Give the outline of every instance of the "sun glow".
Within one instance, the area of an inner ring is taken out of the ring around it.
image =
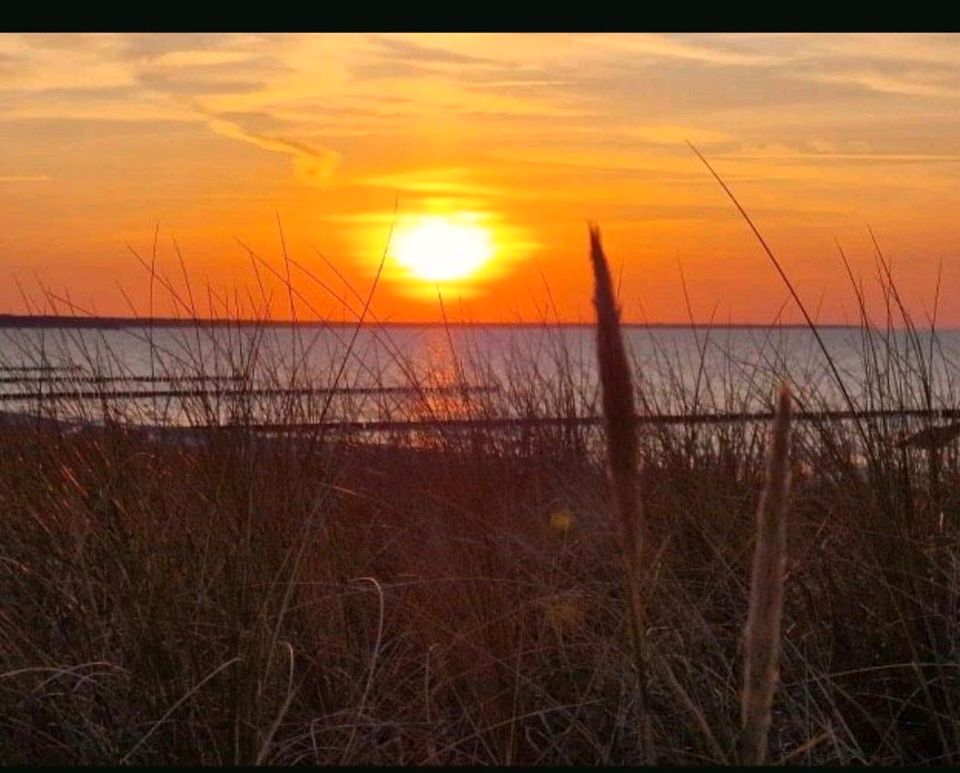
[[[419,217],[399,227],[391,242],[390,254],[413,278],[434,282],[446,282],[466,279],[475,275],[494,257],[495,249],[490,230],[477,222],[477,218],[466,215],[439,216],[432,215]]]

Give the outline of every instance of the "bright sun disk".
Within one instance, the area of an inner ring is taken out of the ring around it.
[[[424,216],[405,226],[401,226],[393,238],[391,252],[396,261],[418,279],[435,282],[461,280],[476,274],[493,256],[495,251],[489,230],[472,222],[441,216]]]

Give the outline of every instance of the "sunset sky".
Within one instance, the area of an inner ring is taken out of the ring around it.
[[[181,289],[184,283],[172,240],[176,238],[203,314],[209,297],[261,292],[245,244],[283,275],[280,220],[288,254],[339,295],[347,284],[366,296],[393,228],[394,236],[372,306],[378,320],[440,320],[439,290],[448,319],[482,321],[591,320],[586,225],[596,220],[620,280],[624,317],[636,321],[686,321],[681,266],[697,321],[771,322],[789,296],[742,219],[684,140],[694,143],[738,195],[809,305],[824,322],[856,322],[855,303],[836,250],[838,239],[875,300],[876,273],[867,226],[873,227],[914,314],[925,323],[942,262],[942,323],[960,325],[960,179],[960,38],[954,35],[662,34],[306,34],[3,34],[0,44],[0,312],[24,313],[21,289],[38,301],[43,287],[99,314],[147,313],[150,282],[131,249],[149,261],[158,223],[158,269]],[[297,315],[352,319],[342,304],[294,266],[290,275],[301,294]],[[288,300],[264,264],[258,266],[276,318],[289,315]],[[167,292],[156,291],[155,313],[174,314]],[[445,248],[458,251],[451,261],[465,272],[447,271]]]

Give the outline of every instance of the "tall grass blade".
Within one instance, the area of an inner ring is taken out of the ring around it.
[[[820,334],[817,326],[779,261],[744,208],[726,183],[707,160],[693,144],[687,141],[688,145],[706,167],[736,208],[751,230],[781,278],[796,304],[822,352],[844,400],[851,411],[857,411],[856,403],[846,387],[835,362]],[[869,440],[860,422],[856,422],[855,426],[868,448]]]

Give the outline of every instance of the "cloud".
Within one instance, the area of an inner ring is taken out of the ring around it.
[[[417,62],[388,60],[377,60],[372,61],[355,63],[351,68],[352,75],[360,80],[414,78],[420,75],[432,75],[435,69]]]
[[[271,35],[206,34],[0,35],[1,121],[37,144],[65,142],[47,128],[57,123],[80,154],[89,142],[106,143],[102,121],[126,121],[132,126],[112,130],[119,156],[146,132],[169,133],[172,120],[187,144],[209,142],[210,133],[288,157],[297,179],[319,186],[339,185],[372,198],[371,186],[400,189],[410,196],[530,196],[578,195],[577,179],[620,180],[623,191],[648,179],[663,184],[697,175],[683,141],[688,138],[715,157],[756,161],[757,174],[777,175],[807,163],[822,178],[831,163],[838,177],[858,164],[921,164],[945,181],[951,173],[953,139],[960,126],[946,102],[960,96],[960,38],[952,36],[874,35],[605,34]],[[51,168],[40,151],[26,168]],[[229,158],[234,147],[218,140],[217,147]],[[438,173],[463,164],[463,174]],[[501,163],[499,176],[482,167]],[[5,182],[28,182],[10,174]]]
[[[130,33],[120,36],[120,56],[127,61],[142,62],[153,62],[173,54],[217,50],[228,44],[249,40],[249,36],[244,36],[216,33],[169,33],[165,34],[147,33]]]
[[[945,65],[954,69],[957,64],[957,39],[955,34],[862,33],[846,35],[818,35],[812,48],[818,54],[842,61],[867,61],[933,65]]]
[[[907,75],[893,75],[873,70],[843,70],[835,72],[805,73],[800,76],[808,79],[826,83],[848,84],[862,87],[867,90],[880,93],[919,97],[942,97],[951,98],[959,96],[960,92],[956,89],[931,80],[927,75],[918,73],[911,77]]]
[[[631,126],[626,129],[626,134],[651,144],[681,146],[688,140],[698,144],[710,144],[730,142],[736,139],[732,133],[718,131],[687,125],[663,123]]]
[[[779,162],[816,163],[832,164],[836,162],[873,165],[882,164],[960,164],[960,154],[886,153],[873,153],[869,152],[853,153],[827,152],[811,152],[779,146],[755,151],[740,152],[734,155],[714,154],[714,159],[761,160],[775,160]]]
[[[166,51],[155,58],[153,65],[168,68],[227,67],[232,67],[250,62],[251,54],[245,51],[229,49],[195,49],[191,48]]]
[[[198,77],[190,77],[188,73],[179,73],[147,72],[137,77],[144,86],[180,96],[224,95],[241,94],[263,90],[266,85],[264,81],[246,80],[235,78],[218,80]]]
[[[200,95],[225,96],[268,91],[270,79],[289,73],[290,69],[276,54],[265,54],[260,50],[247,50],[243,48],[220,48],[212,49],[167,51],[147,61],[136,65],[136,77],[139,83],[147,88],[165,93],[175,97],[186,97]]]
[[[296,140],[282,138],[248,130],[238,124],[219,117],[211,117],[208,121],[208,126],[217,133],[223,136],[251,143],[265,150],[286,154],[292,158],[296,172],[303,181],[321,187],[328,185],[336,168],[341,160],[340,154],[330,149],[312,147]]]
[[[499,188],[474,182],[476,169],[458,167],[449,168],[419,169],[369,177],[359,180],[361,184],[392,189],[409,193],[454,196],[498,196],[503,193]]]
[[[745,66],[771,65],[783,60],[779,56],[752,51],[745,46],[725,42],[721,39],[711,41],[707,36],[699,35],[682,37],[656,34],[636,34],[621,33],[583,36],[589,45],[596,46],[617,57],[626,54],[656,58],[687,60],[712,65]]]
[[[18,183],[41,182],[50,180],[49,176],[45,174],[35,174],[31,175],[0,175],[0,183]]]
[[[380,36],[375,36],[373,40],[375,44],[374,52],[385,58],[407,61],[412,59],[422,64],[431,64],[482,65],[497,64],[496,60],[485,57],[470,55],[435,46],[409,40]]]

